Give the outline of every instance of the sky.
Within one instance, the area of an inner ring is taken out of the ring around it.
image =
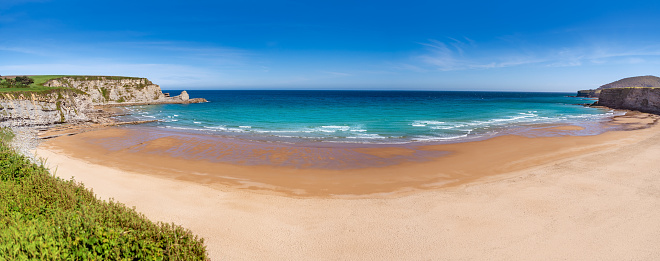
[[[13,0],[0,0],[0,75],[113,75],[146,77],[165,89],[286,89],[393,90],[506,91],[548,91],[565,92],[593,88],[625,77],[660,74],[660,1],[345,1],[341,0],[291,1],[133,1]]]

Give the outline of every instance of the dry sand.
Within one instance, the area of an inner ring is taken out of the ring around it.
[[[530,138],[508,136],[477,142],[423,147],[416,150],[450,151],[448,155],[429,160],[380,166],[345,170],[301,168],[284,172],[285,167],[249,166],[211,162],[199,169],[218,167],[217,171],[244,171],[248,177],[241,182],[227,182],[241,176],[241,172],[215,179],[200,171],[197,178],[185,178],[180,169],[164,170],[176,157],[140,150],[125,150],[120,154],[101,149],[86,158],[79,153],[86,152],[93,135],[107,136],[109,132],[92,132],[54,139],[38,149],[38,154],[48,159],[48,164],[57,168],[57,175],[67,179],[73,176],[103,198],[113,198],[137,209],[151,219],[180,224],[205,238],[213,260],[300,260],[392,260],[455,259],[462,260],[655,260],[660,258],[660,160],[660,126],[650,128],[621,132],[608,132],[599,136]],[[399,159],[413,154],[407,149],[392,148],[388,149],[362,149],[361,153],[371,153],[379,157]],[[153,172],[120,156],[130,152],[133,160],[166,166]],[[626,124],[646,125],[650,118],[636,119],[619,119]],[[257,175],[256,170],[286,175],[281,182],[271,175]],[[322,185],[335,180],[321,175],[344,173],[334,185]],[[148,144],[157,152],[155,145],[171,146],[175,141]],[[339,189],[350,182],[360,183],[346,190]],[[383,173],[381,182],[367,181],[379,178],[378,173]],[[187,160],[201,166],[203,160]],[[249,181],[254,182],[253,186],[244,186]],[[306,181],[295,182],[296,176]],[[447,183],[457,179],[461,182]]]

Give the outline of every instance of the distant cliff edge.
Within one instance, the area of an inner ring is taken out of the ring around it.
[[[185,90],[178,96],[170,97],[162,92],[159,86],[144,78],[109,76],[28,76],[37,80],[38,84],[34,86],[21,88],[1,88],[0,93],[0,127],[46,127],[62,123],[82,123],[86,122],[99,123],[107,122],[107,114],[97,107],[160,104],[183,104],[207,102],[202,98],[190,99],[188,94]]]
[[[577,96],[580,97],[598,98],[603,90],[607,89],[616,88],[641,87],[660,87],[660,77],[652,76],[641,76],[625,78],[614,82],[603,85],[596,89],[585,90],[581,90],[577,92]]]
[[[67,76],[49,80],[43,84],[47,87],[60,87],[77,89],[89,95],[93,105],[121,105],[144,104],[183,103],[194,103],[205,102],[205,99],[189,99],[188,93],[184,91],[178,96],[170,97],[164,94],[159,86],[144,78],[128,77],[106,76]]]

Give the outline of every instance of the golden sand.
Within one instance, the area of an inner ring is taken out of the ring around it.
[[[280,147],[272,148],[235,144],[217,155],[207,149],[216,146],[203,139],[188,138],[175,135],[158,137],[141,143],[120,144],[138,135],[133,129],[112,128],[52,139],[39,148],[38,154],[48,158],[49,165],[58,167],[57,174],[65,178],[73,176],[103,198],[114,198],[136,208],[152,219],[180,224],[204,237],[214,260],[348,259],[353,260],[395,259],[554,260],[558,259],[585,260],[660,259],[660,249],[656,248],[660,233],[660,176],[660,126],[632,131],[614,131],[594,136],[565,136],[530,138],[512,135],[474,142],[414,147],[353,148],[325,153],[333,148]],[[355,154],[367,160],[370,166],[354,168],[338,164],[338,169],[315,167],[306,162],[338,159],[346,161]],[[655,116],[639,114],[618,120],[635,128],[655,123]],[[225,157],[231,157],[231,151],[262,156],[261,162],[218,162]],[[205,157],[187,158],[179,153],[192,147]],[[309,157],[298,165],[279,164],[301,155]]]

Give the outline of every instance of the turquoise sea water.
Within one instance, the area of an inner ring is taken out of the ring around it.
[[[198,131],[211,134],[255,140],[269,140],[289,142],[313,141],[353,143],[399,143],[460,140],[494,135],[512,129],[541,124],[559,124],[564,123],[581,124],[600,121],[612,116],[613,112],[601,109],[583,107],[575,104],[594,102],[568,96],[573,93],[464,92],[384,91],[188,91],[191,97],[204,97],[210,103],[183,105],[156,105],[131,107],[131,117],[141,119],[158,119],[163,121],[151,125],[162,128]],[[180,92],[171,91],[174,95]]]

